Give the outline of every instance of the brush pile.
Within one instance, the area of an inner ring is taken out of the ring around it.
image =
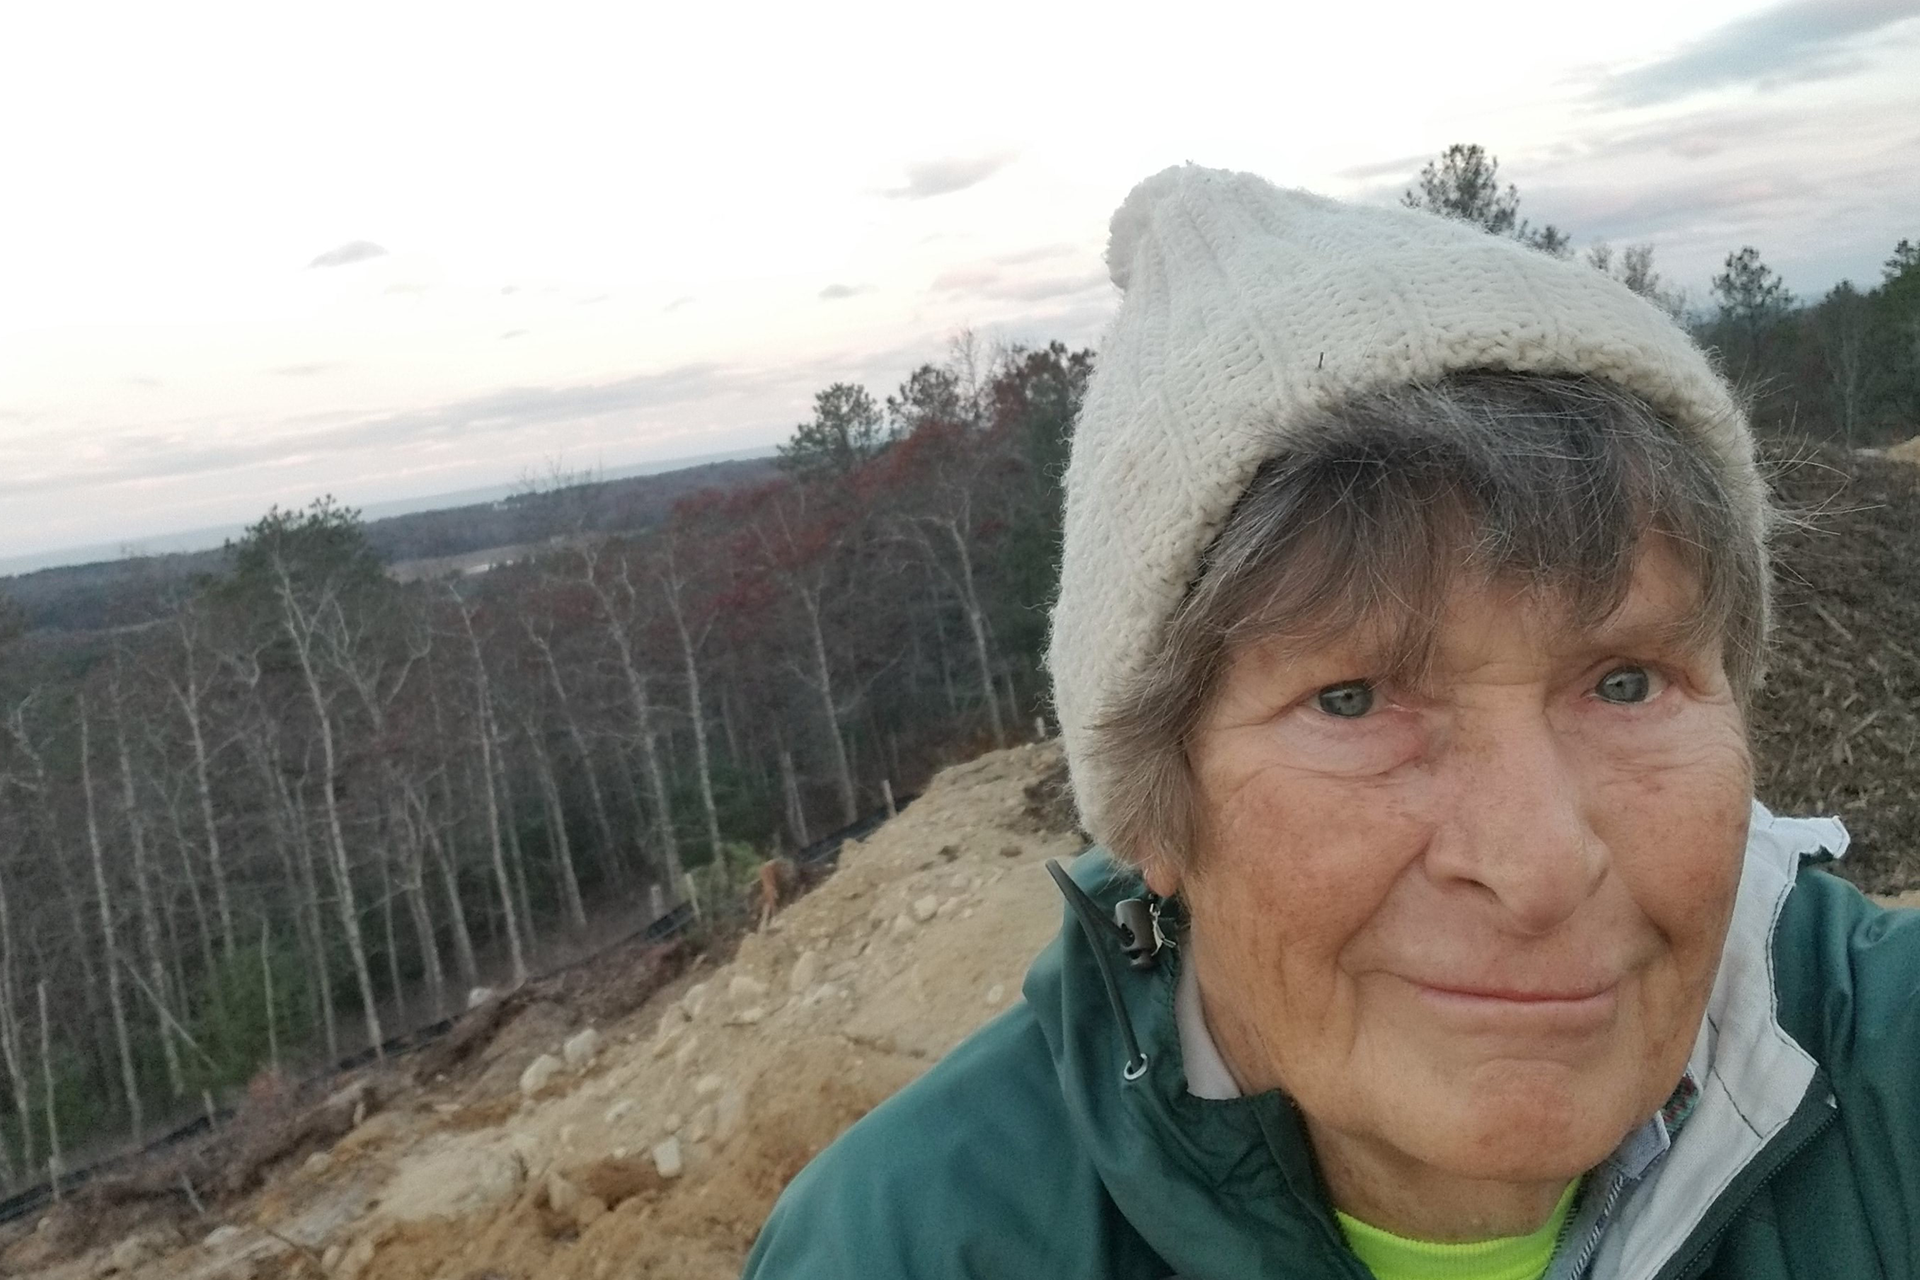
[[[1776,812],[1838,814],[1853,834],[1853,847],[1839,869],[1866,890],[1888,894],[1920,886],[1920,802],[1914,769],[1920,762],[1920,466],[1896,459],[1819,447],[1774,460],[1776,496],[1798,519],[1778,540],[1775,651],[1754,712],[1757,794]]]

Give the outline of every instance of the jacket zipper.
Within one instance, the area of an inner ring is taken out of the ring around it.
[[[1566,1274],[1577,1280],[1583,1280],[1610,1223],[1612,1215],[1628,1185],[1628,1181],[1623,1177],[1616,1175],[1601,1206],[1593,1229],[1589,1231],[1575,1263]],[[1565,1243],[1564,1239],[1555,1243],[1555,1253]],[[1571,1215],[1567,1224],[1563,1225],[1563,1237],[1571,1223]]]
[[[1830,1088],[1823,1073],[1816,1075],[1806,1099],[1789,1123],[1789,1131],[1773,1142],[1771,1159],[1749,1178],[1745,1186],[1724,1195],[1710,1212],[1711,1216],[1690,1238],[1696,1242],[1678,1266],[1670,1264],[1656,1273],[1655,1280],[1691,1280],[1710,1257],[1735,1220],[1773,1176],[1821,1134],[1835,1120],[1836,1108]]]

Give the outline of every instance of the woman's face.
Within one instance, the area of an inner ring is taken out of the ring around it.
[[[1184,878],[1155,871],[1154,888],[1184,893],[1193,925],[1189,946],[1210,1027],[1245,1089],[1283,1088],[1304,1111],[1317,1149],[1367,1152],[1365,1163],[1473,1179],[1562,1181],[1594,1166],[1664,1102],[1682,1074],[1704,1012],[1733,904],[1747,828],[1751,778],[1742,720],[1716,649],[1691,653],[1666,639],[1693,603],[1689,582],[1662,551],[1643,554],[1625,604],[1600,627],[1571,629],[1549,604],[1497,586],[1458,586],[1447,606],[1431,671],[1416,690],[1378,681],[1379,662],[1361,638],[1288,659],[1258,646],[1237,656],[1190,752],[1204,832]]]

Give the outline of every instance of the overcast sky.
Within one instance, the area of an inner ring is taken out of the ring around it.
[[[1727,251],[1750,242],[1807,297],[1846,277],[1870,284],[1899,237],[1920,238],[1920,0],[1662,1],[1589,6],[1312,4],[622,5],[198,4],[6,5],[0,33],[0,557],[240,522],[327,491],[358,505],[515,480],[518,475],[734,450],[782,439],[827,381],[858,378],[883,393],[963,324],[1001,340],[1095,342],[1116,300],[1099,264],[1107,217],[1135,180],[1186,159],[1351,198],[1392,201],[1427,159],[1453,141],[1484,143],[1521,190],[1523,214],[1590,240],[1652,241],[1663,274],[1699,299]]]

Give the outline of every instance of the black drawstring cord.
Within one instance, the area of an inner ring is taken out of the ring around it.
[[[1116,939],[1134,958],[1135,968],[1151,968],[1159,946],[1145,947],[1136,930],[1118,922],[1109,922],[1101,916],[1099,907],[1070,877],[1056,860],[1048,860],[1047,869],[1075,914],[1094,954],[1111,1008],[1119,1024],[1128,1055],[1122,1078],[1129,1082],[1139,1080],[1146,1072],[1149,1058],[1141,1049],[1118,985],[1105,944]]]

